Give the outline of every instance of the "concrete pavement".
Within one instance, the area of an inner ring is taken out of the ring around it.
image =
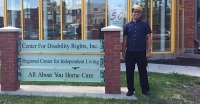
[[[84,86],[64,86],[46,85],[21,85],[19,90],[15,91],[0,91],[0,94],[20,95],[26,95],[45,96],[55,96],[70,97],[79,96],[83,97],[84,96],[91,97],[95,97],[107,99],[127,99],[134,100],[138,98],[135,96],[128,97],[126,96],[127,88],[125,87],[121,87],[121,94],[105,94],[105,87]],[[168,73],[174,73],[183,74],[187,75],[200,77],[200,67],[186,66],[171,65],[157,64],[153,64],[149,63],[148,66],[148,72]],[[121,63],[121,71],[125,71],[125,64],[123,63]],[[137,72],[137,68],[136,66],[136,70]]]
[[[0,94],[18,95],[24,95],[45,96],[49,96],[66,97],[76,97],[74,96],[83,97],[93,97],[97,98],[112,99],[129,99],[131,100],[138,99],[134,96],[130,97],[126,96],[127,88],[123,87],[121,89],[121,94],[105,94],[105,87],[83,86],[65,86],[59,85],[61,86],[47,85],[20,85],[20,89],[16,91],[0,91]]]
[[[159,64],[155,64],[149,63],[147,68],[148,72],[152,72],[163,73],[174,73],[187,75],[192,76],[200,77],[200,67],[188,66],[172,65]],[[125,69],[125,63],[121,63],[121,71],[125,71],[126,67]],[[136,67],[136,72],[137,70],[137,65]]]

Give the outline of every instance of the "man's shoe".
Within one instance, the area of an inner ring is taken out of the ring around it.
[[[128,96],[132,96],[135,92],[133,91],[129,91],[125,94]]]
[[[142,92],[143,95],[147,96],[151,96],[151,94],[148,90],[147,92]]]

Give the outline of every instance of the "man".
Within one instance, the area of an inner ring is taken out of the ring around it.
[[[132,21],[130,22],[125,25],[123,35],[124,35],[123,39],[122,52],[123,58],[125,58],[126,68],[126,73],[127,85],[128,91],[126,95],[128,96],[132,96],[135,92],[134,83],[134,76],[135,64],[137,64],[139,73],[140,81],[140,85],[142,90],[142,94],[148,96],[150,96],[150,92],[148,79],[146,67],[147,67],[147,59],[150,58],[151,52],[151,45],[152,41],[150,36],[151,32],[151,30],[149,24],[141,19],[142,13],[142,7],[139,5],[135,5],[132,9]]]

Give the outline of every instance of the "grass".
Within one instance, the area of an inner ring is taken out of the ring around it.
[[[188,95],[185,91],[185,89],[195,84],[200,84],[200,78],[198,77],[194,77],[176,74],[176,73],[169,74],[149,73],[149,80],[152,96],[150,97],[146,97],[141,95],[141,90],[139,84],[139,77],[137,71],[135,74],[135,80],[136,96],[139,100],[128,100],[108,99],[95,98],[87,97],[75,97],[71,98],[61,97],[50,97],[30,96],[23,96],[9,95],[1,94],[0,97],[0,104],[52,104],[134,104],[185,104],[194,104],[196,100],[194,96]],[[28,85],[71,85],[78,86],[82,85],[89,86],[102,86],[105,84],[101,83],[77,83],[57,82],[21,82],[21,84]],[[121,72],[121,86],[126,88],[125,72]]]

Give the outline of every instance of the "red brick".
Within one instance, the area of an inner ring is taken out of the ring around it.
[[[1,51],[1,64],[2,62],[1,69],[1,90],[4,91],[14,91],[18,89],[19,89],[19,82],[17,78],[17,68],[18,70],[17,61],[17,47],[18,35],[15,34],[19,34],[17,32],[11,33],[6,32],[4,33],[0,33],[1,36],[0,37]]]
[[[194,32],[194,17],[195,19],[194,15],[195,11],[194,13],[194,6],[195,8],[194,4],[194,0],[185,0],[184,7],[185,7],[184,10],[184,14],[185,12],[184,17],[184,39],[185,37],[184,42],[185,49],[186,48],[194,48],[194,34],[193,36]]]
[[[119,61],[116,60],[120,60],[120,36],[117,35],[120,35],[119,32],[103,32],[105,33],[104,35],[105,41],[104,39],[105,43],[105,93],[113,94],[114,93],[121,93],[120,86],[120,65]]]

